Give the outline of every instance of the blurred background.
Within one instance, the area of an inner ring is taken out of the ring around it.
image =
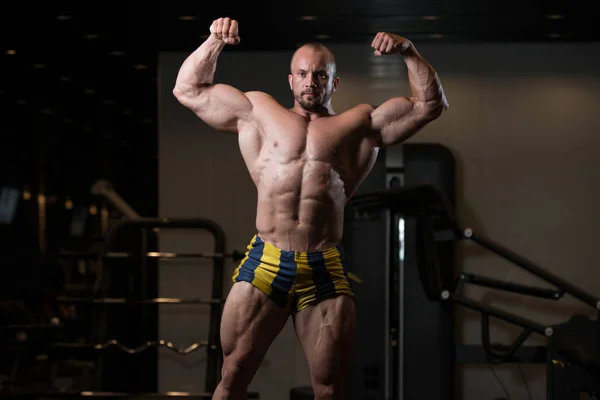
[[[269,92],[287,108],[293,102],[287,83],[290,57],[299,44],[315,40],[327,44],[336,54],[341,85],[332,102],[337,113],[360,103],[379,104],[391,97],[410,94],[404,62],[400,56],[374,57],[369,46],[376,32],[384,31],[407,36],[440,74],[451,108],[406,144],[385,150],[361,193],[386,189],[394,182],[433,183],[446,188],[460,225],[485,234],[588,293],[599,297],[596,240],[599,169],[600,37],[590,2],[540,1],[308,1],[288,4],[267,0],[259,4],[240,2],[142,2],[10,4],[3,6],[0,88],[2,107],[0,197],[0,397],[69,398],[103,392],[103,396],[137,398],[132,393],[209,398],[219,374],[218,324],[222,299],[230,289],[230,275],[255,230],[256,193],[239,154],[236,137],[212,131],[177,102],[171,93],[180,63],[206,39],[213,19],[226,16],[239,20],[241,43],[222,52],[216,79],[242,89]],[[575,383],[557,376],[546,336],[533,334],[511,358],[492,357],[483,350],[481,313],[468,308],[442,305],[426,296],[416,271],[415,238],[398,239],[397,217],[388,213],[386,217],[348,222],[348,245],[362,243],[367,233],[381,245],[368,254],[359,247],[350,251],[352,268],[365,282],[357,287],[358,302],[374,309],[359,310],[360,342],[348,392],[355,399],[570,399],[598,383],[593,379]],[[276,340],[251,385],[252,396],[267,400],[312,398],[308,370],[290,322]],[[552,328],[576,315],[596,318],[594,308],[568,295],[557,302],[478,287],[465,291],[468,297]],[[443,260],[448,283],[463,273],[483,274],[495,279],[562,290],[470,243],[458,240]],[[510,346],[521,329],[495,318],[491,323],[491,341]],[[594,329],[569,331],[572,345],[596,338]],[[394,260],[394,244],[407,247],[407,259]],[[593,354],[593,344],[579,352]]]

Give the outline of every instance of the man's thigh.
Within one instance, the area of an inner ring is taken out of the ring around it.
[[[224,355],[224,372],[234,373],[236,379],[241,379],[246,385],[251,380],[260,364],[270,345],[286,323],[289,313],[278,306],[263,293],[248,282],[239,282],[233,285],[225,304],[221,324],[221,343]]]
[[[356,330],[356,316],[354,299],[346,295],[336,295],[320,301],[298,312],[294,317],[294,323],[298,338],[306,356],[313,382],[319,384],[335,384],[341,382],[349,367],[351,355],[353,350]]]

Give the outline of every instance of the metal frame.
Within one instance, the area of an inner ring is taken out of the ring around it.
[[[385,209],[386,231],[386,248],[387,248],[385,264],[386,268],[385,281],[386,298],[385,341],[385,399],[404,400],[404,394],[402,390],[404,379],[404,360],[403,356],[404,346],[404,263],[397,252],[404,251],[405,243],[399,238],[392,239],[392,233],[398,231],[397,226],[403,216]],[[398,326],[394,327],[395,333],[392,339],[390,321],[392,317],[391,306],[394,302],[391,274],[394,267],[394,262],[398,262],[398,303],[394,305],[397,307]],[[386,188],[392,188],[391,180],[395,178],[399,179],[400,185],[404,185],[404,168],[388,168],[386,176]],[[397,363],[394,362],[394,357],[398,358]],[[394,340],[396,345],[391,345]]]
[[[200,229],[210,232],[214,239],[214,254],[225,255],[226,242],[224,230],[214,221],[202,218],[150,218],[140,217],[114,190],[109,182],[102,180],[95,182],[91,190],[92,194],[104,197],[113,207],[121,212],[127,219],[115,222],[107,231],[104,239],[103,254],[109,254],[112,250],[113,240],[117,233],[127,227],[135,227],[142,230],[157,229]],[[219,334],[221,321],[222,303],[214,302],[210,304],[210,321],[208,343],[216,345],[216,349],[207,348],[207,367],[205,379],[205,390],[211,392],[215,390],[220,379],[222,360],[222,354]],[[225,258],[222,256],[213,258],[212,299],[221,299],[223,295],[223,275]],[[149,250],[144,245],[139,251],[144,277],[146,270]],[[144,296],[141,300],[150,300]]]
[[[455,235],[460,239],[471,240],[486,249],[505,259],[535,275],[543,280],[556,286],[558,290],[550,290],[543,288],[498,281],[476,275],[465,276],[465,282],[499,289],[516,293],[526,294],[532,296],[555,300],[561,299],[565,294],[569,294],[595,309],[600,308],[600,298],[594,296],[573,284],[547,271],[541,267],[512,251],[506,247],[480,234],[476,234],[472,229],[464,229],[454,228]]]
[[[220,226],[212,220],[199,218],[138,218],[136,219],[118,221],[108,229],[104,241],[103,253],[111,253],[115,236],[126,228],[132,227],[147,231],[155,229],[198,229],[210,232],[214,239],[214,254],[225,254],[226,241],[224,232]],[[211,345],[207,347],[207,367],[205,379],[205,390],[211,393],[215,390],[219,381],[222,362],[222,355],[220,341],[220,328],[222,308],[222,302],[210,302],[210,318],[209,333],[207,342]],[[224,267],[225,257],[213,257],[212,299],[222,299],[223,295]],[[147,257],[141,256],[142,277],[146,277]],[[144,256],[151,250],[145,247],[147,242],[143,241],[139,253]],[[150,299],[144,293],[138,301],[145,301]]]

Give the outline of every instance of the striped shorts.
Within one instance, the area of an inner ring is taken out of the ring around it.
[[[354,297],[352,286],[346,271],[342,244],[317,252],[304,252],[280,250],[271,244],[262,240],[259,236],[255,235],[248,246],[244,257],[234,272],[232,282],[248,282],[261,291],[280,307],[294,313],[299,311],[325,298],[341,294]]]

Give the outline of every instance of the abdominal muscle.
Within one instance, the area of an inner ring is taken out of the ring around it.
[[[260,238],[283,250],[301,251],[305,252],[318,251],[338,244],[342,240],[343,224],[343,216],[346,199],[343,181],[329,162],[310,160],[293,160],[283,163],[272,160],[258,160],[254,175],[258,191],[258,197],[256,225]]]

